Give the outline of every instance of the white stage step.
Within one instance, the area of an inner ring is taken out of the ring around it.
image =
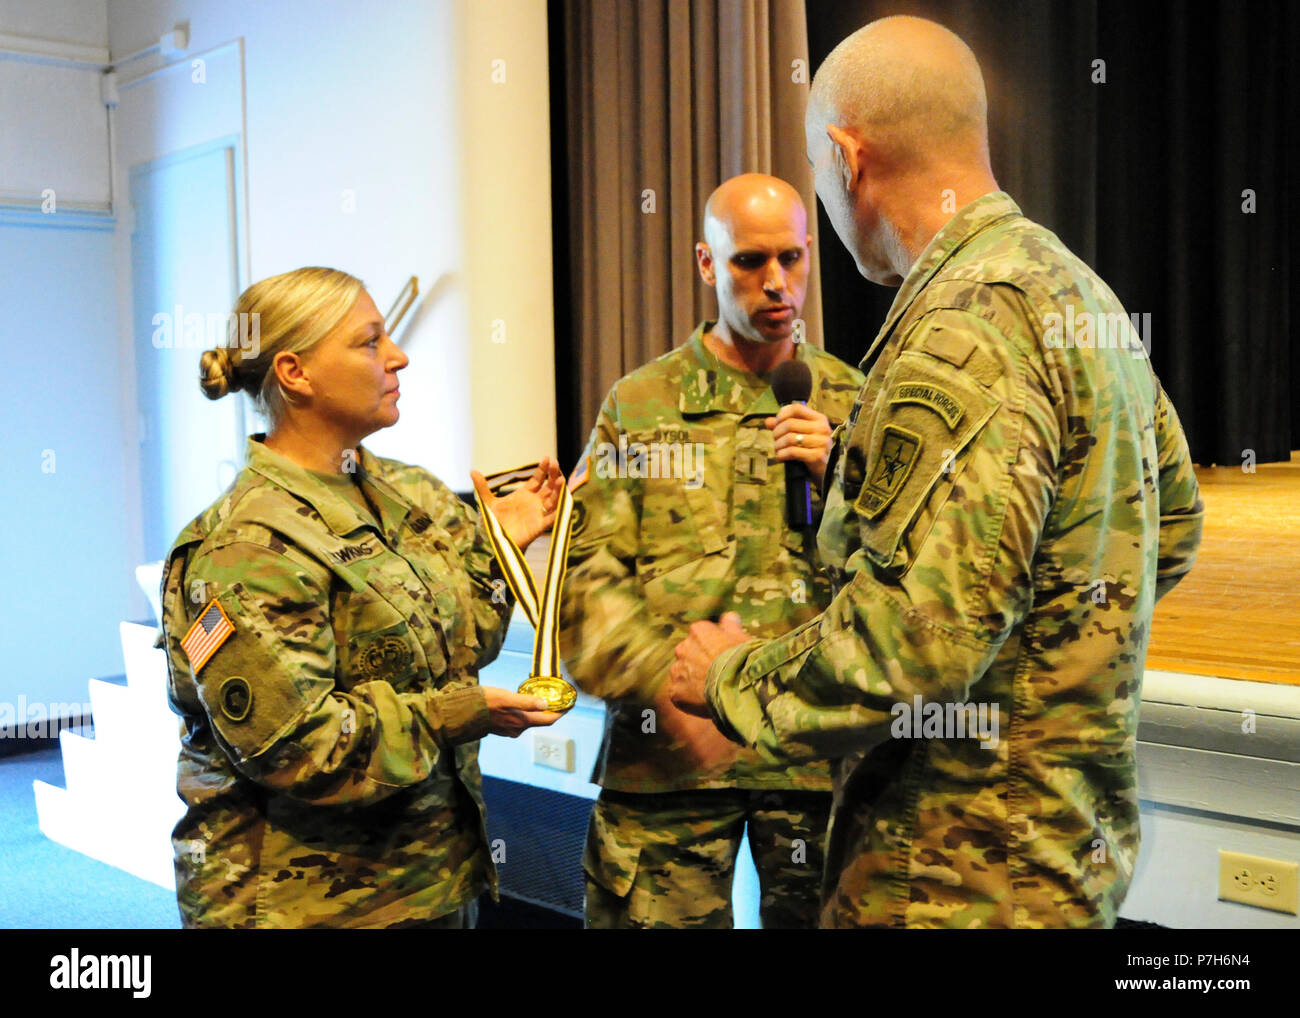
[[[168,890],[175,889],[174,865],[170,831],[183,811],[181,802],[174,794],[175,806],[171,817],[161,820],[156,814],[156,807],[143,814],[110,802],[96,803],[41,781],[34,781],[33,785],[41,831],[53,841]],[[162,832],[162,838],[146,836],[151,830],[155,835]]]
[[[128,684],[124,686],[93,679],[89,682],[94,721],[94,739],[68,731],[59,733],[67,789],[37,781],[33,783],[40,829],[51,840],[160,886],[174,890],[173,848],[169,837],[184,808],[175,791],[180,722],[166,702],[166,663],[163,651],[153,647],[155,628],[124,622],[120,628]]]

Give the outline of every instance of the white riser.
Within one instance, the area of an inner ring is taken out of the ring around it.
[[[158,752],[175,754],[179,750],[178,733],[179,719],[164,702],[160,704],[147,699],[130,687],[93,679],[89,683],[96,739],[114,742],[144,743]]]
[[[125,622],[119,624],[129,688],[143,701],[167,707],[167,678],[166,659],[164,651],[153,647],[157,631],[152,627]]]
[[[41,831],[53,841],[169,890],[176,889],[170,832],[183,812],[183,804],[173,795],[173,809],[169,812],[160,808],[165,802],[155,799],[148,803],[149,813],[122,809],[121,804],[105,800],[97,803],[37,780],[33,785]]]
[[[34,791],[40,828],[51,840],[162,887],[174,890],[173,851],[169,835],[185,809],[175,791],[180,721],[167,705],[166,656],[152,646],[156,633],[153,627],[122,622],[120,631],[127,674],[127,686],[95,680],[88,683],[95,724],[93,740],[65,730],[59,734],[67,789],[34,781]]]
[[[160,760],[156,754],[141,754],[139,746],[85,738],[68,730],[60,733],[66,787],[71,794],[96,799],[103,797],[111,801],[133,802],[156,795],[173,795],[175,791],[175,754],[169,754]]]

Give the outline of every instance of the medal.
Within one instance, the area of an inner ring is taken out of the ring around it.
[[[535,630],[531,675],[518,689],[519,693],[541,697],[546,701],[548,711],[567,712],[576,702],[577,690],[559,675],[559,599],[566,569],[573,518],[573,501],[567,485],[561,487],[548,556],[545,578],[539,594],[533,573],[524,556],[491,510],[476,498],[495,555],[516,598]],[[495,494],[504,490],[510,483],[531,474],[532,467],[523,467],[487,478]]]

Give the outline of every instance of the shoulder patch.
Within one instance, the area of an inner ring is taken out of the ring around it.
[[[224,681],[219,690],[219,701],[223,715],[233,722],[241,722],[248,718],[252,708],[253,696],[250,684],[241,676],[231,676]]]
[[[572,507],[572,523],[570,532],[571,536],[577,536],[584,530],[588,517],[587,511],[585,506],[582,502],[575,500]]]
[[[187,657],[196,676],[219,647],[234,633],[235,629],[218,600],[214,597],[205,608],[181,641],[181,646]]]
[[[884,511],[902,489],[916,462],[922,446],[922,436],[908,429],[889,423],[882,430],[880,451],[875,468],[861,490],[855,502],[855,508],[869,519],[874,519]]]

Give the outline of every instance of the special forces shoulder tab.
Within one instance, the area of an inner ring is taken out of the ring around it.
[[[964,409],[960,402],[942,387],[928,382],[903,382],[896,385],[889,401],[891,405],[909,403],[927,407],[942,418],[950,430],[954,430],[964,413]]]

